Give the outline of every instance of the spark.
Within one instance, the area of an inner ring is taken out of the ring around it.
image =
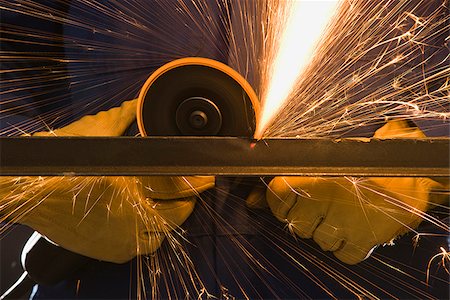
[[[329,26],[310,63],[299,80],[294,85],[293,90],[283,108],[264,133],[264,137],[294,136],[305,137],[343,137],[358,127],[383,123],[386,115],[394,115],[419,121],[433,118],[443,120],[448,119],[448,88],[446,84],[450,75],[448,64],[449,52],[444,40],[447,35],[449,17],[443,6],[432,11],[429,4],[422,1],[413,4],[402,1],[398,6],[391,3],[369,3],[361,1],[343,2],[335,17],[336,21]],[[434,45],[436,39],[442,40],[442,44]],[[408,106],[418,108],[408,112]],[[449,124],[441,123],[441,129]],[[430,127],[422,130],[434,129]]]
[[[441,252],[437,254],[430,259],[428,263],[427,269],[426,280],[426,281],[428,285],[429,281],[431,265],[435,259],[441,257],[440,265],[443,269],[444,267],[445,272],[450,275],[450,271],[448,266],[450,262],[450,252],[444,249],[444,247],[440,247],[440,250]]]
[[[258,121],[257,128],[255,132],[255,138],[259,140],[270,122],[277,114],[293,90],[295,82],[307,66],[313,55],[315,47],[322,36],[324,30],[337,8],[339,1],[333,0],[316,2],[299,0],[290,2],[289,12],[286,21],[285,28],[281,33],[281,38],[277,41],[279,44],[279,48],[276,52],[266,93],[263,97],[262,104],[262,113]]]

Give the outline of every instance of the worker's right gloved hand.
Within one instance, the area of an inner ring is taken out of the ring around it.
[[[341,177],[337,178],[299,177],[277,177],[271,181],[267,190],[267,201],[274,215],[281,221],[286,223],[293,233],[302,238],[312,238],[325,251],[332,251],[337,258],[348,264],[355,264],[365,259],[376,245],[388,243],[400,235],[417,227],[422,220],[426,211],[435,204],[446,201],[446,193],[432,199],[430,191],[440,189],[448,189],[448,181],[447,186],[429,178],[355,178]],[[418,128],[410,128],[405,121],[391,121],[381,128],[375,133],[375,138],[420,138],[425,136]]]
[[[0,218],[28,225],[62,247],[72,251],[92,258],[119,263],[125,262],[140,254],[148,254],[157,250],[164,239],[186,220],[192,211],[198,194],[214,186],[214,177],[118,177],[0,177]],[[65,127],[48,132],[37,133],[32,136],[121,136],[134,120],[136,111],[136,100],[124,102],[120,107],[92,116],[87,116]]]

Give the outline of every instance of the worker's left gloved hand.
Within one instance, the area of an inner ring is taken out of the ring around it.
[[[267,201],[273,213],[279,220],[287,223],[288,228],[301,238],[312,238],[325,251],[332,251],[337,258],[348,264],[355,264],[364,260],[375,246],[388,243],[400,235],[417,227],[426,211],[434,204],[430,200],[430,190],[444,188],[440,183],[428,178],[358,178],[276,177],[269,185],[267,192]],[[381,128],[375,134],[374,138],[385,138],[408,137],[417,138],[424,137],[423,133],[417,128],[410,128],[405,121],[391,121]]]
[[[214,177],[121,177],[103,177],[0,177],[0,220],[4,219],[28,225],[62,247],[72,251],[92,258],[119,263],[125,262],[140,254],[148,254],[157,250],[165,238],[188,218],[192,211],[198,194],[214,186]],[[121,136],[135,119],[136,109],[136,100],[125,102],[119,107],[91,116],[87,116],[65,127],[48,132],[37,133],[32,136]]]

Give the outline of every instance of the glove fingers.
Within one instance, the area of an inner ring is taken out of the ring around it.
[[[266,195],[267,201],[272,211],[277,218],[283,221],[285,221],[291,209],[297,202],[299,197],[304,197],[309,199],[319,205],[322,201],[314,201],[314,197],[311,197],[307,190],[322,180],[321,178],[309,177],[275,177],[270,183]],[[316,208],[311,211],[317,210]]]
[[[202,192],[213,187],[215,183],[215,176],[179,176],[175,177],[165,176],[141,176],[143,177],[138,177],[144,188],[144,193],[146,197],[154,199],[174,199],[183,198],[195,195],[197,195]]]
[[[149,206],[148,213],[139,214],[140,220],[139,230],[137,242],[138,247],[136,248],[137,255],[145,255],[153,253],[159,248],[166,237],[170,236],[171,232],[182,224],[189,217],[193,210],[196,202],[196,196],[172,200],[155,200],[147,199]]]
[[[191,196],[193,197],[182,198],[174,200],[148,200],[151,206],[153,215],[147,214],[155,218],[157,220],[150,220],[154,222],[147,222],[143,221],[145,227],[145,223],[152,224],[153,227],[148,227],[147,225],[146,231],[158,232],[156,231],[162,232],[174,229],[182,224],[189,217],[193,210],[195,206],[196,200],[196,196]]]
[[[316,229],[313,234],[313,238],[316,243],[325,251],[336,251],[340,249],[344,244],[345,240],[343,231],[335,226],[331,225],[325,221],[320,224]]]
[[[102,111],[95,115],[88,115],[62,128],[54,130],[50,132],[39,132],[32,135],[35,136],[113,136],[121,136],[136,118],[136,111],[137,99],[123,102],[120,107],[115,107],[107,111]]]
[[[422,138],[426,136],[419,128],[415,127],[410,127],[406,120],[391,120],[375,132],[373,137],[382,139],[389,138]]]
[[[287,221],[292,224],[295,233],[302,238],[311,238],[313,235],[315,230],[321,223],[325,217],[326,212],[326,208],[323,204],[312,201],[309,199],[297,196],[297,201],[289,212],[287,217]]]
[[[299,216],[294,219],[288,221],[292,224],[292,226],[294,231],[299,237],[304,238],[309,238],[313,237],[313,235],[316,229],[321,223],[323,219],[323,216],[311,216],[301,215],[303,216]]]
[[[291,187],[288,182],[286,177],[277,177],[271,181],[268,187],[266,194],[266,198],[270,208],[275,216],[281,221],[286,221],[287,217],[289,211],[295,203],[297,195],[293,191]]]
[[[323,201],[314,191],[309,190],[309,184],[314,184],[315,180],[314,178],[307,178],[307,180],[303,180],[306,184],[296,186],[296,191],[292,192],[296,197],[296,202],[289,212],[287,218],[294,226],[295,233],[302,238],[312,238],[318,228],[326,217],[329,204],[327,201]]]
[[[352,264],[350,265],[356,264],[364,260],[369,257],[372,252],[376,247],[376,244],[356,244],[346,240],[339,250],[333,252],[336,258],[343,262],[347,264]]]
[[[160,232],[156,232],[142,231],[139,233],[139,237],[137,245],[137,250],[135,255],[147,255],[152,253],[159,249],[159,248],[167,235]],[[134,252],[133,255],[134,257]]]

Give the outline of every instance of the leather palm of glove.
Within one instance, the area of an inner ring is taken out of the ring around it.
[[[185,221],[194,209],[197,194],[214,186],[214,177],[153,177],[149,176],[133,177],[119,177],[1,177],[0,214],[15,222],[27,225],[39,232],[55,243],[71,251],[93,258],[116,263],[123,263],[140,254],[148,254],[157,250],[166,236]],[[121,136],[136,118],[136,100],[125,102],[119,107],[91,116],[87,116],[65,127],[49,132],[40,132],[32,136]]]
[[[388,243],[400,235],[416,228],[421,221],[424,213],[435,203],[431,203],[430,192],[435,189],[444,189],[449,188],[429,178],[343,178],[277,177],[270,182],[266,196],[269,206],[274,214],[279,220],[287,223],[289,228],[298,236],[302,238],[312,238],[325,251],[331,251],[340,260],[348,264],[356,264],[368,257],[373,249],[378,245]],[[425,135],[417,128],[412,128],[408,126],[406,121],[391,121],[375,132],[374,138],[421,138]],[[433,198],[432,202],[446,200]]]

